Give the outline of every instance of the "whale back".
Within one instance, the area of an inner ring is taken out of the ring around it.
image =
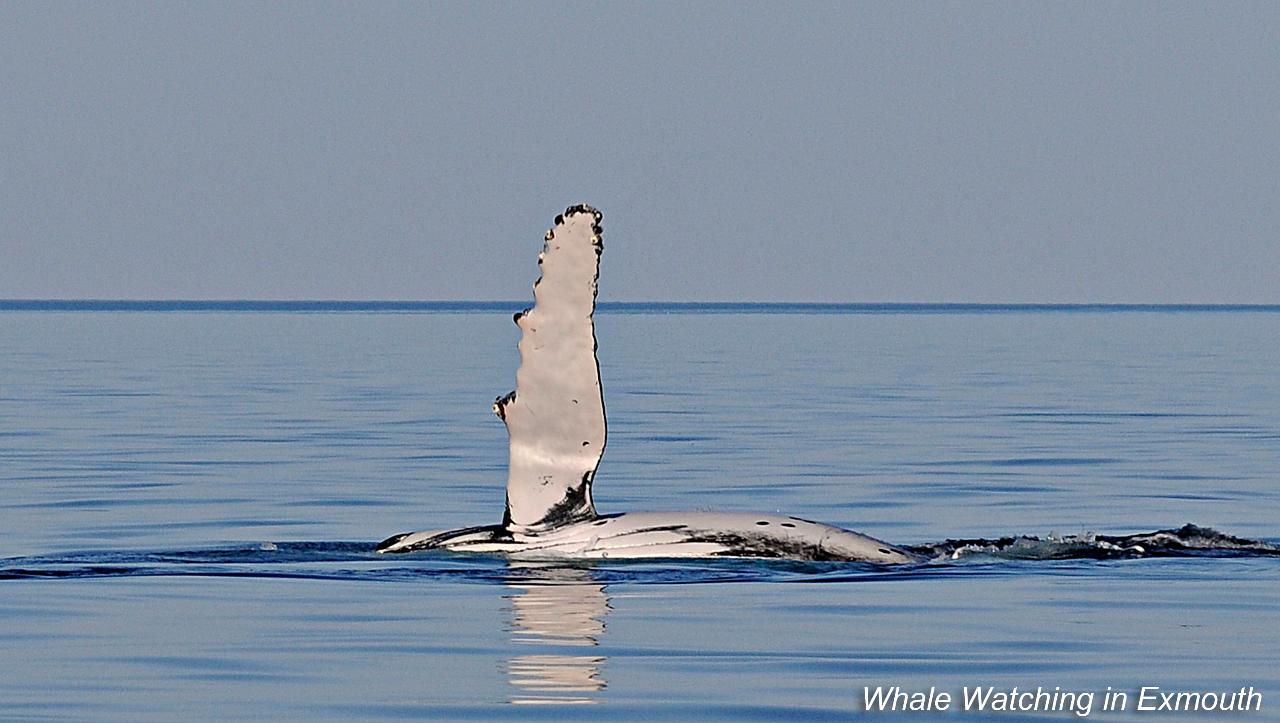
[[[570,206],[547,233],[539,261],[541,275],[534,285],[535,306],[514,316],[522,334],[518,347],[521,359],[514,392],[495,400],[494,411],[505,423],[509,436],[509,466],[504,527],[520,530],[544,530],[596,517],[590,488],[606,442],[606,425],[593,322],[601,244],[600,213],[587,205]]]

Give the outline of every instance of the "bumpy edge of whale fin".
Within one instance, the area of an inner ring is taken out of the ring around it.
[[[541,275],[534,285],[535,306],[514,316],[522,335],[518,347],[521,357],[515,391],[494,401],[493,410],[505,422],[509,437],[509,469],[504,527],[533,533],[596,517],[590,488],[606,442],[606,421],[597,359],[593,318],[602,245],[601,213],[588,205],[568,207],[546,234],[539,260]]]

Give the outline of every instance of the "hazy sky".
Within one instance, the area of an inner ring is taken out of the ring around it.
[[[601,299],[1036,302],[1280,302],[1280,3],[567,4],[535,3],[26,3],[0,2],[0,298],[521,299],[529,297],[544,229],[564,206],[584,200],[604,211],[605,243]]]

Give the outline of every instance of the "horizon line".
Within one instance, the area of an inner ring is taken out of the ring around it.
[[[367,311],[483,311],[525,308],[533,299],[451,300],[376,299],[345,300],[341,299],[306,299],[58,298],[0,298],[0,311]],[[727,301],[608,300],[596,302],[598,310],[639,311],[645,310],[712,311],[740,308],[782,311],[1033,311],[1280,311],[1280,303],[1178,302],[987,302],[859,301],[844,302],[822,301]]]

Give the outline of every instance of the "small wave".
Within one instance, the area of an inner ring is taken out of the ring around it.
[[[1015,536],[992,539],[949,539],[943,542],[907,548],[935,561],[981,556],[1022,560],[1111,559],[1161,557],[1190,557],[1280,556],[1280,546],[1269,542],[1236,537],[1213,529],[1187,524],[1180,528],[1128,535],[1107,535],[1088,533],[1075,535]]]

